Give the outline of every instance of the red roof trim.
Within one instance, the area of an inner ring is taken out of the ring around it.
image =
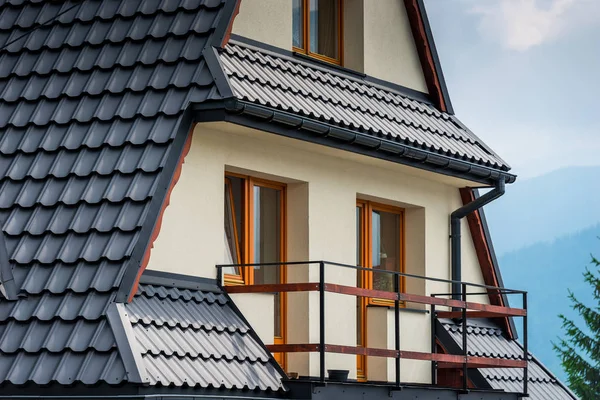
[[[131,302],[134,296],[137,292],[140,279],[148,264],[153,246],[153,245],[159,234],[162,223],[163,216],[166,209],[170,203],[170,197],[174,188],[180,177],[185,158],[189,152],[191,146],[194,127],[192,126],[191,130],[188,134],[174,174],[167,192],[154,228],[147,248],[142,259],[138,273],[134,282],[130,293],[128,297],[128,302]]]
[[[429,93],[439,107],[441,111],[448,112],[441,85],[436,69],[430,43],[427,38],[423,17],[420,11],[417,0],[404,0],[405,5],[416,47],[418,52]]]
[[[476,211],[466,216],[478,260],[482,273],[485,285],[499,286],[499,281],[493,263],[489,244],[487,242],[479,210]],[[475,195],[471,188],[461,188],[460,193],[463,205],[465,205],[475,200]],[[488,293],[489,298],[491,305],[506,306],[501,295],[497,293]],[[503,319],[503,326],[511,339],[515,338],[507,317]]]

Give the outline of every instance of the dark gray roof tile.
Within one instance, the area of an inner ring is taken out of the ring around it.
[[[70,292],[60,295],[45,293],[41,295],[30,296],[22,300],[10,302],[6,301],[0,302],[0,321],[7,322],[11,320],[22,322],[33,320],[49,321],[58,318],[67,321],[71,321],[79,318],[83,318],[89,320],[98,320],[103,317],[109,304],[114,301],[115,293],[99,293],[92,290],[87,293],[81,294]]]
[[[85,384],[96,384],[100,382],[106,382],[110,384],[120,384],[125,378],[125,370],[117,351],[105,352],[90,351],[84,352],[73,352],[68,350],[58,353],[53,353],[46,351],[39,353],[29,353],[23,352],[8,354],[0,354],[2,361],[0,365],[0,381],[6,381],[18,385],[30,382],[43,385],[55,382],[65,385],[81,382]]]
[[[57,262],[50,264],[14,264],[13,273],[16,285],[23,291],[30,294],[39,294],[45,291],[55,294],[62,294],[69,290],[78,293],[84,293],[91,289],[97,292],[109,292],[118,287],[122,273],[122,262],[103,260],[99,262],[89,263],[84,261],[68,264]]]
[[[39,127],[31,125],[25,128],[9,127],[0,138],[0,151],[5,157],[18,152],[33,153],[43,150],[48,152],[63,149],[76,151],[82,149],[95,149],[107,145],[114,147],[126,145],[167,144],[173,137],[178,116],[169,117],[160,115],[157,119],[146,119],[126,120],[117,119],[110,121],[97,121],[87,124],[76,123],[68,125],[61,125],[53,124],[43,127]]]
[[[90,231],[109,232],[117,228],[123,231],[132,231],[140,227],[148,207],[148,203],[127,201],[122,204],[118,203],[104,202],[96,204],[83,204],[76,206],[59,205],[52,207],[37,206],[33,209],[15,208],[11,210],[0,210],[0,221],[8,221],[2,226],[3,231],[10,235],[19,235],[23,233],[28,233],[32,235],[41,235],[45,233],[64,234],[68,232],[85,233]]]
[[[138,231],[126,232],[117,230],[108,233],[92,232],[85,234],[69,233],[61,235],[50,234],[44,235],[22,235],[18,237],[6,236],[7,249],[11,255],[11,259],[18,263],[24,264],[33,262],[48,263],[56,262],[73,263],[80,261],[94,262],[105,259],[115,261],[121,260],[131,255],[134,246],[138,237]]]
[[[82,352],[93,349],[103,353],[112,350],[116,345],[111,329],[106,320],[90,321],[83,319],[69,321],[59,320],[45,321],[35,320],[27,322],[12,320],[5,324],[0,325],[0,353],[14,353],[22,350],[28,353],[36,353],[45,349],[50,352],[60,352],[66,349],[76,352]],[[27,335],[28,331],[35,331],[36,335]]]
[[[154,190],[157,179],[157,174],[150,174],[142,172],[131,174],[125,174],[115,173],[109,176],[95,175],[88,177],[70,176],[66,178],[49,178],[45,180],[27,180],[19,181],[5,180],[0,183],[0,209],[16,206],[25,207],[32,207],[37,205],[52,206],[60,204],[74,205],[83,202],[94,204],[106,200],[113,202],[120,202],[126,199],[134,201],[142,201],[147,200]]]
[[[162,299],[158,297],[147,297],[143,295],[137,297],[135,302],[131,303],[128,307],[130,321],[133,323],[153,324],[157,326],[167,326],[173,328],[178,327],[183,329],[190,327],[196,329],[204,328],[208,330],[225,331],[246,333],[250,328],[235,314],[230,312],[229,307],[216,303],[211,304],[205,301],[195,302],[180,302],[176,303],[169,299]]]
[[[182,329],[139,323],[134,326],[135,335],[142,350],[155,356],[161,355],[170,356],[200,358],[208,358],[213,357],[219,359],[257,362],[255,361],[269,362],[269,356],[263,348],[245,334],[232,335],[228,332],[211,331],[200,331],[193,328]]]
[[[451,116],[440,112],[431,105],[413,100],[391,89],[342,74],[332,69],[328,69],[284,55],[249,47],[239,43],[230,43],[220,56],[234,93],[239,99],[268,107],[284,110],[306,117],[401,142],[417,148],[436,152],[456,158],[502,170],[509,170],[508,165],[473,134],[459,125]]]
[[[143,294],[150,298],[155,296],[161,299],[169,298],[172,300],[176,300],[181,299],[185,301],[195,300],[197,302],[205,301],[209,303],[213,303],[217,302],[221,305],[225,305],[228,301],[224,294],[220,293],[207,292],[196,290],[180,289],[176,287],[170,287],[150,285],[140,285],[138,289],[138,294]]]
[[[146,353],[142,358],[149,374],[151,384],[156,384],[180,386],[194,386],[233,389],[257,389],[278,391],[281,387],[281,379],[279,374],[271,364],[255,363],[241,363],[234,361],[230,362],[225,360],[184,358],[162,356],[154,356]]]

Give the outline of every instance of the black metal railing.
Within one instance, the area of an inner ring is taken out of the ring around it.
[[[319,352],[319,382],[325,383],[325,365],[326,353],[339,353],[391,358],[395,358],[395,387],[401,387],[401,359],[431,361],[432,386],[437,384],[437,373],[440,363],[447,367],[462,366],[462,390],[469,391],[469,368],[522,368],[524,373],[522,397],[528,396],[527,292],[487,285],[463,282],[385,270],[380,270],[327,261],[295,261],[291,262],[256,263],[216,265],[218,282],[223,286],[223,268],[284,267],[318,265],[319,271],[319,282],[268,284],[258,284],[243,286],[225,286],[227,293],[256,293],[260,292],[277,293],[319,291],[319,344],[288,344],[267,346],[272,353]],[[325,292],[390,300],[394,301],[395,350],[326,344],[326,309]],[[468,310],[474,310],[470,318],[522,317],[523,325],[523,358],[515,360],[470,356],[468,338]],[[431,317],[431,353],[426,353],[401,350],[400,319],[401,304],[405,302],[429,305]],[[327,283],[325,275],[326,266],[337,267],[369,272],[392,274],[394,282],[392,292]],[[437,317],[461,320],[462,348],[462,355],[437,353],[436,322]],[[453,298],[456,293],[437,293],[430,296],[406,293],[400,290],[400,282],[402,277],[442,283],[450,285],[459,284],[461,288],[460,301]],[[522,308],[486,304],[467,301],[469,295],[522,295]],[[436,306],[446,307],[454,311],[437,311]],[[484,290],[477,292],[468,292],[467,288],[479,288]]]

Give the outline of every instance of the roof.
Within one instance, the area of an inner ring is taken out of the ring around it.
[[[393,85],[372,82],[364,76],[354,75],[333,67],[325,67],[290,54],[256,46],[238,40],[230,42],[220,56],[234,95],[237,99],[254,104],[280,110],[335,126],[366,133],[374,137],[387,139],[411,147],[504,172],[510,169],[509,165],[453,116],[439,111],[432,103],[415,99],[401,92]]]
[[[524,352],[523,347],[515,340],[507,339],[502,329],[488,320],[468,321],[467,332],[468,354],[474,356],[522,360]],[[528,390],[531,400],[555,400],[576,399],[578,398],[535,358],[529,352],[528,365]],[[478,370],[488,384],[494,389],[504,390],[508,392],[523,392],[523,370],[511,368],[487,368]],[[462,351],[462,325],[455,323],[451,320],[440,319],[441,325],[448,335],[437,335],[444,347],[450,352]]]
[[[204,387],[272,391],[283,389],[282,383],[283,375],[275,368],[275,362],[261,342],[257,341],[250,327],[228,297],[218,289],[215,281],[211,288],[202,290],[141,284],[132,302],[123,306],[121,321],[131,330],[135,340],[126,342],[142,357],[139,366],[141,379],[151,385]]]
[[[117,384],[130,380],[106,315],[116,299],[127,269],[137,273],[190,127],[185,112],[189,104],[221,97],[203,53],[214,31],[223,35],[236,1],[204,0],[127,0],[96,0],[59,2],[8,0],[0,4],[0,203],[1,234],[20,297],[0,298],[0,383]]]

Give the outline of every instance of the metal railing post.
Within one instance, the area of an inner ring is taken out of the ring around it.
[[[320,344],[319,348],[320,358],[320,382],[323,383],[325,382],[325,272],[324,263],[322,260],[319,264],[319,294],[320,298],[319,302],[320,316],[320,322],[319,326],[320,332],[320,336],[319,340]]]
[[[436,308],[434,304],[430,305],[431,321],[431,353],[435,355],[437,351],[436,338]],[[437,381],[436,377],[437,371],[437,362],[432,360],[431,365],[431,379],[432,385],[436,385]],[[436,297],[433,294],[432,297]]]
[[[394,276],[394,290],[396,294],[396,298],[394,302],[395,333],[395,348],[397,355],[395,362],[395,381],[396,389],[400,387],[400,327],[400,318],[399,307],[400,303],[399,299],[400,289],[400,276],[396,274]]]
[[[468,366],[467,362],[468,354],[467,326],[467,309],[465,304],[462,308],[462,341],[464,358],[463,369],[463,390],[466,391],[468,390]],[[466,284],[462,282],[461,287],[462,301],[466,303],[467,299],[466,289]]]
[[[523,317],[523,347],[524,353],[523,355],[525,363],[524,371],[523,388],[524,395],[527,396],[528,394],[528,334],[527,299],[527,292],[523,292],[523,309],[525,310],[525,314]]]

